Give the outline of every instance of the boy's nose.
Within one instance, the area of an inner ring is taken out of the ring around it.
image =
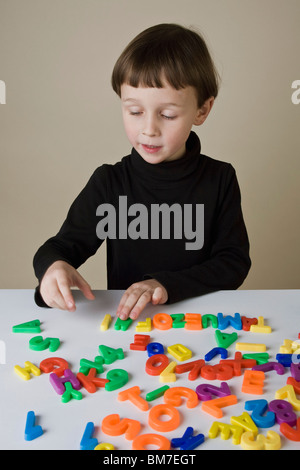
[[[142,134],[146,136],[151,137],[159,135],[160,131],[155,118],[149,117],[150,118],[146,119],[144,124],[145,124],[143,128]]]

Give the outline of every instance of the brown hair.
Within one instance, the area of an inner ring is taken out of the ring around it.
[[[198,106],[201,107],[205,101],[211,97],[217,97],[219,85],[219,77],[205,42],[199,33],[176,24],[161,24],[149,28],[142,32],[131,41],[122,53],[114,67],[111,80],[114,91],[121,97],[121,85],[125,83],[135,87],[141,86],[162,88],[164,79],[173,87],[177,89],[193,86],[196,90],[198,98]]]

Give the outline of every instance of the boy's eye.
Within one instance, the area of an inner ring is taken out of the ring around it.
[[[167,120],[172,120],[176,118],[176,116],[172,116],[161,113],[161,117]],[[132,116],[139,116],[143,114],[143,112],[141,111],[129,111],[129,114]]]
[[[162,117],[168,120],[172,120],[176,118],[176,116],[170,116],[162,114]]]

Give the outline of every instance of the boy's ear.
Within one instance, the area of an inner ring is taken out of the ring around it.
[[[198,109],[196,117],[194,123],[194,125],[198,126],[204,123],[210,112],[214,103],[214,97],[210,97],[210,98],[206,100],[202,106]]]

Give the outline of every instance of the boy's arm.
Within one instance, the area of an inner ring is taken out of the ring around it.
[[[50,266],[59,261],[64,262],[67,269],[64,270],[64,284],[68,278],[69,288],[80,283],[80,274],[74,271],[96,252],[102,242],[97,236],[96,231],[96,209],[99,203],[104,202],[106,195],[105,179],[103,170],[99,167],[94,173],[83,190],[82,190],[69,209],[67,217],[58,233],[45,242],[38,250],[35,255],[33,261],[34,270],[39,282],[35,292],[35,300],[38,305],[44,307],[49,306],[49,297],[46,303],[40,291],[41,283],[46,272],[48,277]],[[55,295],[58,300],[60,292],[56,291]],[[73,268],[72,275],[70,273]]]

